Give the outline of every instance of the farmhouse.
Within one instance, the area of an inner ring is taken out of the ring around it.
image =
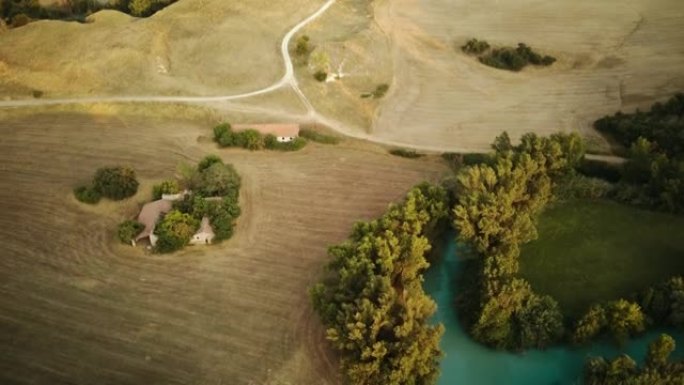
[[[173,208],[173,202],[183,198],[190,193],[187,189],[182,192],[177,194],[163,194],[162,199],[145,204],[140,213],[137,220],[145,226],[144,230],[139,234],[133,242],[133,245],[142,239],[149,238],[150,245],[153,247],[156,245],[157,237],[154,233],[154,230],[159,219]]]
[[[202,220],[200,227],[196,234],[194,234],[189,244],[196,245],[206,245],[211,244],[215,235],[212,227],[210,223],[209,218],[205,216]]]
[[[230,127],[236,132],[244,131],[248,129],[254,129],[264,135],[270,134],[275,136],[278,142],[290,142],[299,136],[300,127],[299,124],[237,124]]]
[[[157,237],[154,232],[157,222],[161,216],[172,210],[173,206],[173,201],[169,200],[161,199],[156,201],[150,202],[144,205],[137,219],[141,223],[145,226],[144,230],[136,237],[133,243],[134,245],[141,240],[148,238],[151,246],[153,247],[156,245]]]

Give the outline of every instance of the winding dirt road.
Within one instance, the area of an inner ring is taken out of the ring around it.
[[[233,102],[269,93],[288,87],[294,91],[307,110],[305,115],[267,111],[272,115],[283,115],[289,118],[304,119],[326,125],[337,132],[346,136],[383,145],[409,148],[415,150],[440,153],[444,152],[488,152],[490,147],[455,147],[449,144],[429,145],[423,145],[377,137],[351,128],[343,123],[325,116],[316,111],[300,87],[295,74],[293,62],[289,50],[289,45],[293,37],[303,28],[324,14],[338,0],[328,0],[320,8],[289,30],[282,40],[280,48],[284,63],[285,72],[281,79],[268,87],[242,94],[211,96],[162,96],[158,95],[140,96],[100,96],[80,98],[34,99],[0,101],[0,108],[36,107],[58,105],[108,103],[171,103],[194,104],[209,104]],[[623,158],[607,155],[588,155],[588,157],[615,163],[623,162]]]
[[[338,0],[327,0],[318,10],[296,25],[285,35],[281,43],[281,52],[284,62],[285,72],[282,78],[270,86],[243,94],[211,96],[160,96],[156,95],[144,96],[120,96],[48,99],[35,99],[0,101],[0,108],[30,107],[75,104],[112,103],[179,103],[198,104],[233,101],[252,97],[272,92],[288,86],[292,88],[306,107],[309,115],[313,115],[315,111],[313,107],[299,87],[294,71],[294,66],[289,51],[289,44],[294,35],[307,25],[315,20],[327,11]]]

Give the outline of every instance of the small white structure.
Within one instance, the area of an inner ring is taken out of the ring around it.
[[[300,127],[299,124],[255,124],[251,125],[245,124],[237,124],[230,127],[234,130],[232,131],[239,132],[244,131],[249,129],[253,129],[265,135],[270,134],[275,136],[278,142],[290,142],[299,136]]]
[[[173,201],[177,201],[183,199],[185,196],[190,194],[190,191],[186,190],[183,191],[177,194],[162,194],[162,200]]]
[[[213,240],[215,235],[210,223],[209,218],[205,216],[202,220],[200,227],[197,233],[192,236],[190,243],[192,245],[207,245],[211,244]]]

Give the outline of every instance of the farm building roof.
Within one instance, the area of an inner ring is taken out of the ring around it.
[[[138,217],[138,222],[142,223],[146,228],[136,237],[136,241],[150,236],[153,232],[157,222],[160,216],[167,213],[173,209],[173,201],[160,199],[156,201],[150,202],[144,205]]]

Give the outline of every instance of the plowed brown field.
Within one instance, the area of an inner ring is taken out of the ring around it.
[[[297,153],[250,152],[238,150],[219,150],[197,136],[209,134],[208,127],[190,122],[98,117],[83,115],[37,115],[0,120],[0,356],[0,384],[336,384],[336,362],[324,346],[323,333],[309,306],[307,289],[327,259],[326,246],[344,240],[354,222],[379,215],[390,202],[400,199],[410,186],[425,179],[436,179],[447,171],[437,159],[407,160],[393,157],[372,146],[348,141],[338,146],[311,145]],[[159,256],[116,243],[114,227],[148,197],[150,182],[171,176],[180,161],[195,162],[207,153],[218,153],[243,175],[242,212],[235,238],[217,247],[189,249],[179,254]],[[71,197],[71,188],[89,178],[95,168],[108,164],[134,164],[146,189],[123,203],[104,202],[93,208],[78,203]]]

